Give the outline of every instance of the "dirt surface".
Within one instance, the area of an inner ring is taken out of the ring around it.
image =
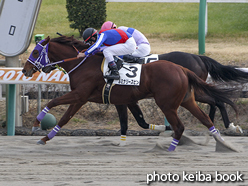
[[[243,186],[248,184],[248,172],[247,165],[248,147],[246,141],[246,137],[224,137],[227,143],[235,148],[231,150],[216,143],[214,139],[210,137],[209,142],[203,146],[198,144],[206,141],[206,137],[202,136],[188,136],[181,139],[184,143],[178,146],[175,152],[171,153],[166,151],[171,142],[172,138],[165,135],[153,137],[149,136],[129,136],[127,139],[128,145],[124,147],[117,146],[120,140],[120,136],[109,137],[105,136],[99,137],[66,137],[58,136],[44,146],[34,144],[40,138],[37,136],[0,136],[0,149],[1,153],[0,170],[0,184],[4,186],[18,186],[22,185],[29,186],[109,186],[143,186],[149,183],[153,186],[158,185],[175,185],[182,184],[187,186],[192,185],[238,185]],[[170,174],[175,176],[170,178],[165,179]],[[226,181],[221,180],[223,176]],[[227,181],[230,177],[232,181]]]

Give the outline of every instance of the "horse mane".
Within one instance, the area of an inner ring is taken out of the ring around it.
[[[54,42],[55,42],[67,45],[76,47],[79,51],[81,51],[85,49],[89,48],[89,45],[84,43],[84,42],[81,41],[74,38],[74,36],[69,37],[65,36],[59,36],[61,37],[54,38],[49,41]]]

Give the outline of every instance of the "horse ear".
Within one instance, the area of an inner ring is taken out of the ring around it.
[[[49,35],[46,39],[45,37],[45,40],[41,43],[44,47],[48,42],[49,44],[50,39]]]
[[[43,40],[42,45],[47,45],[45,44],[49,43],[50,39],[49,35],[48,37],[46,37],[44,41]]]
[[[49,36],[44,40],[48,43],[50,41],[50,37]]]

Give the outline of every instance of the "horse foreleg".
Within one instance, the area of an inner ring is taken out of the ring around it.
[[[36,119],[34,124],[33,125],[32,130],[33,132],[40,129],[40,124],[41,120],[45,117],[46,113],[50,110],[48,107],[45,107],[39,114]]]
[[[38,115],[33,125],[33,126],[32,130],[34,131],[38,129],[40,125],[41,120],[43,119],[47,112],[49,112],[50,109],[59,105],[68,104],[76,104],[80,102],[83,104],[86,103],[86,100],[80,100],[80,98],[79,94],[75,91],[72,91],[58,98],[56,98],[50,101],[47,105]]]
[[[65,124],[67,124],[69,120],[73,117],[78,110],[82,107],[83,103],[78,103],[76,104],[71,104],[65,113],[59,121],[58,123],[49,134],[37,142],[37,144],[40,144],[45,145],[47,141],[51,140]]]
[[[126,144],[126,135],[128,127],[128,121],[127,106],[125,105],[115,105],[115,106],[117,110],[120,122],[121,129],[121,133],[120,146],[125,146]]]
[[[47,136],[41,139],[38,143],[39,144],[46,144],[46,140],[47,141],[53,138],[63,125],[65,125],[71,118],[79,109],[81,106],[87,102],[87,96],[83,96],[83,95],[74,90],[58,98],[56,98],[50,101],[47,105],[37,117],[36,120],[41,121],[42,119],[45,115],[50,109],[59,105],[68,104],[70,104],[69,108],[60,120],[58,124],[54,128]]]
[[[235,126],[234,124],[230,122],[225,106],[223,102],[217,102],[216,105],[219,109],[224,123],[226,129],[228,129],[234,132],[240,133],[244,133],[243,132],[242,128],[238,125]]]
[[[165,130],[165,125],[158,125],[145,123],[147,122],[145,120],[143,114],[138,104],[136,103],[131,103],[133,104],[128,104],[128,107],[131,112],[136,120],[139,126],[145,129],[149,129],[157,131],[164,132]]]
[[[231,122],[230,121],[225,107],[223,102],[218,102],[220,103],[212,104],[208,104],[210,105],[210,109],[209,116],[212,122],[214,122],[214,119],[216,111],[216,107],[218,107],[220,111],[222,118],[222,119],[224,123],[225,128],[228,129]]]
[[[230,122],[231,123],[228,116],[225,106],[223,102],[217,102],[216,105],[219,109],[221,113],[222,118],[226,129],[230,128],[229,127]]]

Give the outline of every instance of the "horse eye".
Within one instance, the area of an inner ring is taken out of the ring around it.
[[[32,55],[34,58],[38,58],[39,56],[39,51],[38,50],[34,50],[32,54]]]

